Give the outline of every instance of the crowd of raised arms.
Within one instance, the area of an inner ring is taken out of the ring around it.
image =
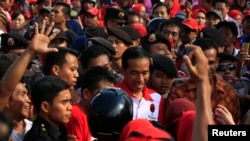
[[[246,131],[231,131],[237,126],[250,124],[250,8],[250,0],[0,0],[0,141],[208,141],[211,133],[215,136],[246,136]],[[231,125],[230,133],[219,129],[210,131],[212,127],[229,127],[225,125]]]

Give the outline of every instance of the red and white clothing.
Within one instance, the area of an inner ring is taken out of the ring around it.
[[[87,115],[82,111],[78,104],[74,104],[73,106],[72,104],[72,108],[70,120],[66,125],[67,130],[69,135],[73,135],[77,136],[77,141],[90,141],[92,137],[90,132],[87,119]]]
[[[151,89],[150,89],[145,86],[143,89],[143,97],[140,101],[135,97],[134,97],[132,93],[127,86],[125,81],[123,80],[119,85],[118,83],[117,87],[121,88],[125,91],[132,97],[133,103],[133,119],[141,118],[146,119],[153,121],[158,121],[159,123],[163,123],[164,121],[164,101],[160,94]]]

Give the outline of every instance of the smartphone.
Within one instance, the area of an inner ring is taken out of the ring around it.
[[[242,48],[241,48],[244,52],[249,53],[249,43],[243,43],[242,46]]]

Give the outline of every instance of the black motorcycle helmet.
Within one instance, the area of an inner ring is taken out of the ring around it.
[[[119,136],[123,128],[127,123],[133,119],[133,106],[132,99],[125,91],[120,88],[110,87],[104,87],[96,96],[92,98],[89,104],[88,109],[88,122],[91,133],[94,137],[98,138],[98,139],[104,136],[111,138],[119,138]]]

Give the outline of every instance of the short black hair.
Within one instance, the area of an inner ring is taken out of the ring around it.
[[[0,141],[9,141],[9,139],[11,135],[13,128],[14,125],[13,124],[12,120],[5,114],[1,112],[0,113],[0,128],[1,126],[0,131]]]
[[[218,57],[218,48],[219,46],[213,39],[209,38],[198,38],[200,39],[196,39],[193,43],[195,45],[200,46],[203,51],[210,49],[215,49],[217,53],[216,57],[217,55]]]
[[[125,71],[127,69],[129,65],[128,63],[129,59],[138,59],[147,58],[149,61],[150,63],[150,54],[141,48],[137,47],[133,47],[126,49],[124,53],[122,55],[122,66]]]
[[[45,101],[51,104],[52,104],[55,97],[62,91],[70,88],[70,86],[64,81],[60,78],[55,76],[44,76],[44,77],[36,81],[32,87],[31,92],[31,98],[34,105],[35,110],[38,112],[40,112],[41,108],[40,110],[41,103]]]
[[[226,27],[230,29],[233,35],[233,36],[237,37],[238,35],[238,30],[237,26],[235,22],[223,21],[224,22],[219,22],[216,26],[216,27],[219,31],[219,28],[224,27]]]
[[[160,2],[156,4],[153,6],[152,14],[154,14],[154,13],[156,9],[157,8],[161,6],[165,7],[166,9],[166,11],[169,15],[170,13],[170,11],[165,3]]]
[[[86,48],[82,53],[80,57],[80,61],[83,69],[87,69],[92,59],[96,58],[102,55],[107,55],[110,61],[111,61],[111,57],[112,59],[111,55],[108,50],[101,46],[97,45],[93,45],[93,46]]]
[[[77,57],[78,57],[78,52],[70,48],[64,47],[56,47],[58,50],[58,52],[51,52],[46,54],[45,59],[43,66],[43,72],[45,75],[49,75],[51,74],[51,70],[54,64],[55,65],[59,65],[57,66],[62,67],[65,62],[66,62],[66,58],[65,57],[67,53],[71,54]]]
[[[164,27],[167,26],[175,26],[179,28],[180,30],[179,34],[181,34],[182,28],[182,24],[180,20],[176,19],[170,19],[166,20],[160,24],[160,33],[161,33]]]
[[[95,90],[100,88],[99,83],[99,82],[103,81],[108,82],[115,83],[114,78],[114,77],[109,71],[104,68],[100,66],[95,66],[97,67],[93,67],[86,70],[80,79],[80,87],[82,90],[86,88],[87,89],[91,92],[94,92]]]
[[[15,10],[13,14],[11,16],[12,20],[16,19],[19,15],[23,15],[26,21],[28,18],[24,10]]]
[[[57,1],[59,2],[54,3],[54,6],[63,6],[64,8],[63,7],[62,11],[64,14],[65,15],[70,16],[71,10],[71,8],[69,4],[65,2]]]
[[[220,2],[221,3],[225,3],[227,5],[225,6],[230,6],[229,0],[213,0],[213,4],[214,2],[213,6],[215,6],[217,2],[218,4]]]

